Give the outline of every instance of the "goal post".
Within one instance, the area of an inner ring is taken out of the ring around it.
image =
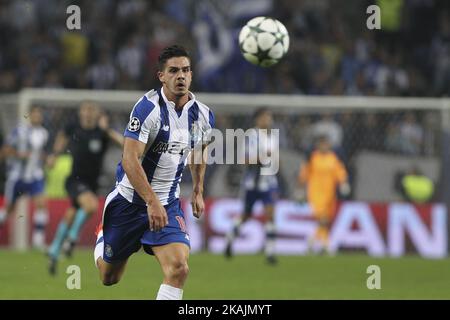
[[[316,96],[259,94],[203,93],[199,93],[195,96],[212,109],[224,127],[235,129],[240,126],[245,128],[251,125],[252,113],[259,107],[268,107],[279,117],[278,125],[284,126],[287,120],[291,125],[284,127],[289,142],[285,148],[287,154],[296,142],[292,130],[300,130],[300,122],[295,122],[303,116],[307,116],[312,121],[326,113],[339,114],[350,113],[358,116],[349,125],[362,125],[355,120],[366,113],[372,113],[380,115],[380,121],[390,121],[398,118],[402,112],[414,111],[432,114],[437,120],[435,131],[440,132],[440,147],[435,155],[439,158],[441,165],[441,170],[440,174],[443,179],[440,192],[445,195],[450,193],[450,174],[445,165],[450,159],[450,124],[450,98],[379,97],[353,96]],[[17,113],[15,117],[18,123],[26,122],[30,107],[36,104],[51,109],[75,109],[82,101],[87,100],[98,102],[102,108],[124,119],[129,113],[136,102],[145,92],[141,91],[101,90],[57,89],[43,89],[27,88],[22,90],[16,95],[0,100],[0,113],[2,117],[13,112]],[[29,244],[28,233],[30,222],[27,214],[22,214],[14,219],[12,236],[11,241],[12,247],[18,250],[26,250]],[[20,202],[20,212],[27,212],[27,200]],[[450,205],[450,197],[441,197],[440,200]],[[11,128],[12,124],[8,122],[4,126],[4,132]],[[363,139],[356,134],[350,139]],[[15,101],[15,107],[11,108],[11,100]],[[221,194],[226,194],[227,190],[224,186]],[[296,168],[288,168],[291,172],[295,172]],[[8,100],[9,106],[4,105]],[[226,173],[221,177],[227,177]],[[348,129],[343,125],[343,129]]]

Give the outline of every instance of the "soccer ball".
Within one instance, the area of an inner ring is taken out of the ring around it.
[[[262,17],[256,17],[247,22],[245,26],[241,30],[239,36],[239,44],[241,52],[246,60],[256,65],[263,67],[268,67],[278,63],[283,56],[287,53],[289,46],[289,37],[287,29],[282,23],[275,19],[261,16]]]

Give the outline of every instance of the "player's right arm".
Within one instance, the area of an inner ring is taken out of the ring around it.
[[[147,211],[149,219],[150,229],[153,231],[158,231],[168,224],[168,219],[166,211],[162,205],[147,179],[147,177],[143,168],[140,159],[142,158],[145,148],[145,144],[142,142],[131,138],[125,137],[124,144],[124,149],[122,161],[122,166],[132,186],[139,195],[147,204]]]
[[[61,130],[57,133],[53,147],[52,153],[51,153],[47,156],[46,163],[49,168],[52,168],[55,164],[57,156],[62,153],[67,146],[69,141],[65,131]]]
[[[5,158],[15,158],[21,160],[26,159],[29,155],[29,153],[27,152],[20,152],[13,146],[6,144],[5,144],[2,149],[3,149],[1,153],[2,153]]]
[[[307,187],[308,180],[310,175],[310,164],[308,159],[307,162],[301,164],[299,168],[299,173],[297,178],[297,182],[298,186],[295,193],[295,196],[298,201],[302,202],[306,201]]]

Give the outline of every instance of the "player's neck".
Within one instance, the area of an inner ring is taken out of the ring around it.
[[[79,124],[80,122],[80,126],[82,129],[89,130],[94,129],[96,127],[96,123],[95,122],[93,123],[88,122],[84,121],[80,121]]]
[[[177,96],[171,93],[163,87],[163,90],[164,94],[168,101],[170,101],[174,103],[175,105],[175,109],[178,110],[182,110],[184,106],[189,100],[189,93],[184,94],[186,95],[181,96]]]

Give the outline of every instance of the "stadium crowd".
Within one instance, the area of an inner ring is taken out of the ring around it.
[[[57,1],[48,0],[16,1],[9,0],[0,2],[0,92],[14,92],[23,87],[49,87],[145,90],[157,84],[155,76],[157,52],[168,44],[179,43],[189,48],[193,53],[196,76],[195,90],[214,92],[243,92],[296,93],[320,95],[448,96],[450,85],[450,17],[448,1],[428,0],[389,0],[361,1],[357,0],[341,1],[317,0],[280,1],[264,0],[249,0],[243,7],[238,0],[226,1],[185,0],[165,1],[158,0],[146,1],[141,0]],[[237,44],[238,31],[247,19],[258,14],[273,16],[283,22],[290,32],[291,46],[287,57],[275,68],[263,70],[250,65],[241,58]],[[366,26],[366,7],[371,4],[379,4],[382,14],[382,30],[368,30]],[[66,7],[74,3],[81,7],[81,30],[68,30],[66,26]],[[236,76],[244,80],[236,83]]]
[[[242,1],[198,0],[151,1],[137,0],[60,1],[46,0],[20,1],[4,0],[0,4],[0,93],[16,92],[24,87],[109,89],[145,91],[159,85],[156,75],[158,52],[169,44],[178,43],[187,47],[192,52],[194,73],[194,90],[198,92],[237,92],[324,95],[418,96],[447,96],[450,90],[450,6],[448,1],[430,0],[381,0],[369,1],[351,0],[341,1],[319,0],[247,0],[243,6]],[[316,136],[325,134],[330,137],[333,145],[348,166],[357,151],[364,149],[416,156],[421,155],[434,156],[440,153],[439,116],[433,112],[360,113],[348,112],[295,116],[279,114],[274,111],[275,126],[281,129],[281,147],[304,153],[310,149]],[[290,34],[290,49],[286,57],[274,68],[264,69],[251,65],[242,58],[237,43],[239,30],[246,21],[257,15],[267,15],[277,18],[285,24]],[[368,30],[366,26],[366,7],[372,4],[380,5],[382,13],[382,30]],[[64,126],[67,114],[61,110],[49,110],[46,115],[45,123],[52,137],[58,128]],[[81,9],[81,30],[68,30],[66,23],[68,5],[79,5]],[[219,113],[217,117],[217,127],[222,128],[246,127],[248,120],[238,116],[226,116]],[[124,115],[113,115],[111,122],[120,130]]]

